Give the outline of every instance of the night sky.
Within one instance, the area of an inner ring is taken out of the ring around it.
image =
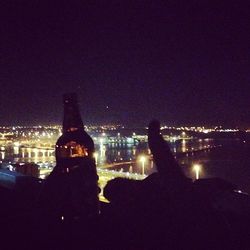
[[[146,125],[151,118],[157,118],[170,125],[203,125],[250,126],[250,1],[176,1],[81,1],[77,2],[71,1],[38,1],[0,1],[0,125],[61,123],[62,117],[62,93],[70,91],[78,91],[84,123],[122,123],[130,125]]]

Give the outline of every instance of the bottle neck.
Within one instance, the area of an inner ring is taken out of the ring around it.
[[[84,128],[82,120],[80,114],[79,108],[77,103],[75,102],[69,102],[68,100],[64,100],[64,109],[63,128],[63,133],[76,131],[79,130],[84,130]]]

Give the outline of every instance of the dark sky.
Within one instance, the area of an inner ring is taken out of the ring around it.
[[[180,1],[176,0],[170,1],[64,1],[52,1],[48,2],[44,0],[16,1],[1,1],[0,34],[0,124],[29,124],[62,122],[62,93],[70,91],[78,91],[84,123],[103,122],[119,122],[127,124],[146,124],[153,117],[170,124],[213,124],[250,126],[250,1]]]

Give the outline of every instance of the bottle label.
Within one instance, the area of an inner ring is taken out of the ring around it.
[[[70,141],[64,145],[56,145],[57,151],[58,156],[62,158],[83,157],[89,156],[88,155],[88,149],[82,145],[79,144],[74,141]]]

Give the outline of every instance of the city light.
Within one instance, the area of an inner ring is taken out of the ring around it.
[[[50,161],[50,172],[55,164],[55,145],[58,137],[62,131],[62,127],[58,125],[54,126],[38,126],[16,126],[14,130],[12,126],[8,127],[0,127],[0,154],[1,166],[4,166],[9,158],[9,154],[5,148],[12,144],[12,155],[11,161],[14,162],[20,159],[25,162],[34,162],[38,164],[42,170],[46,171],[46,175],[48,175],[48,167],[43,165]],[[88,130],[94,141],[95,145],[99,150],[92,154],[96,164],[105,168],[113,167],[119,169],[122,164],[133,164],[137,161],[139,168],[139,173],[145,177],[145,167],[153,169],[153,162],[150,155],[150,148],[141,155],[137,156],[138,151],[137,146],[139,142],[147,143],[148,138],[146,133],[142,134],[134,130],[128,136],[123,133],[124,126],[118,125],[100,125],[102,126],[88,125]],[[205,133],[216,132],[235,132],[235,129],[224,129],[220,126],[214,127],[172,127],[164,126],[162,133],[164,139],[170,142],[176,140],[181,141],[180,148],[173,147],[173,152],[177,154],[181,151],[184,157],[192,157],[197,151],[209,152],[207,151],[222,145],[214,145],[210,138],[206,138],[202,139],[197,136],[199,144],[195,145],[189,140],[194,139],[191,132]],[[195,164],[191,166],[194,173],[194,179],[199,179],[202,172],[202,166]],[[131,165],[127,171],[131,174],[138,169]],[[119,145],[128,146],[128,154],[123,151]],[[113,155],[108,155],[114,151]],[[46,176],[43,172],[41,175]],[[130,174],[129,178],[133,178]]]
[[[195,164],[193,165],[193,169],[195,172],[195,179],[198,180],[200,176],[201,166],[200,164]]]
[[[140,155],[140,161],[142,165],[142,175],[145,175],[145,166],[146,158],[143,154],[141,157]]]
[[[19,147],[21,145],[19,144],[21,143],[17,142],[12,143],[15,145],[13,146]]]
[[[94,152],[93,155],[95,159],[95,163],[97,166],[98,158],[98,153],[96,152]]]

